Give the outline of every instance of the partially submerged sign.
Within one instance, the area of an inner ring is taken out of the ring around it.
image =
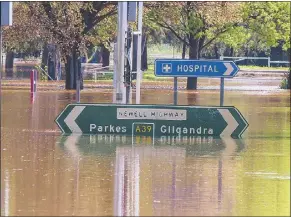
[[[160,105],[139,105],[93,104],[69,104],[57,118],[56,122],[63,133],[66,134],[76,133],[81,134],[115,134],[136,136],[139,135],[158,137],[163,136],[200,136],[227,137],[240,138],[242,134],[248,126],[248,123],[236,108],[232,106],[217,107],[213,106],[208,107],[202,106],[182,106]]]
[[[231,78],[235,76],[239,70],[239,69],[233,61],[206,60],[196,60],[174,59],[155,59],[155,75],[159,77],[214,77]]]

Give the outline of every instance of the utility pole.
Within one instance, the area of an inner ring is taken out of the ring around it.
[[[132,65],[131,67],[132,60],[131,56],[132,52],[131,53],[132,45],[131,47],[132,37],[132,33],[130,28],[128,27],[127,33],[126,46],[126,50],[125,67],[125,71],[124,76],[126,91],[126,104],[130,104],[131,102],[131,91],[132,81],[131,77],[132,75],[131,70],[132,72]]]
[[[143,3],[141,2],[138,3],[139,10],[138,21],[138,31],[134,31],[128,26],[128,22],[136,22],[137,12],[137,2],[118,2],[118,26],[117,45],[114,46],[114,64],[116,64],[116,67],[114,67],[114,74],[113,83],[114,87],[113,96],[113,102],[116,103],[127,104],[132,102],[132,77],[133,65],[134,63],[137,67],[136,71],[137,75],[136,100],[137,105],[140,103],[140,96],[141,62],[141,45],[142,37],[141,39],[142,29],[142,17]],[[133,35],[137,35],[137,58],[136,62],[133,62],[133,43],[135,43],[133,39]]]
[[[143,7],[143,2],[138,2],[138,28],[137,45],[137,61],[136,82],[136,104],[140,104],[140,90],[142,75],[141,66],[141,62],[142,46],[141,48],[142,40],[142,25]]]
[[[117,65],[115,75],[114,73],[116,84],[116,97],[115,102],[121,104],[125,104],[126,102],[126,89],[124,83],[124,79],[125,59],[125,41],[126,35],[125,35],[127,28],[127,2],[118,2],[118,25],[117,46]]]

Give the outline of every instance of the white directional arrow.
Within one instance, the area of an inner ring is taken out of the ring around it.
[[[87,106],[75,106],[64,120],[64,121],[67,125],[69,129],[70,129],[72,133],[82,133],[82,131],[76,123],[75,121],[76,119],[85,108]]]
[[[221,137],[224,136],[231,136],[231,135],[238,126],[239,125],[237,121],[235,120],[233,116],[229,111],[228,109],[218,109],[218,110],[224,119],[226,121],[227,125],[226,127],[220,135]]]
[[[238,110],[239,109],[235,109],[240,116],[243,121],[245,125],[245,126],[238,136],[241,137],[241,136],[245,130],[246,130],[249,125],[247,122]]]
[[[227,69],[224,74],[224,75],[229,76],[233,70],[234,69],[232,65],[230,64],[232,63],[226,63],[228,62],[224,63],[224,64]]]

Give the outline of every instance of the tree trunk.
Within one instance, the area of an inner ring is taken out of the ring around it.
[[[198,59],[198,48],[199,50],[198,44],[198,40],[193,37],[190,36],[190,41],[189,39],[190,44],[189,51],[189,59],[194,59],[194,60]],[[188,77],[187,80],[187,90],[196,90],[197,88],[197,77]]]
[[[187,43],[183,42],[182,51],[182,59],[185,59],[186,53],[186,44]],[[185,38],[185,40],[186,40],[186,39]]]
[[[197,40],[198,42],[197,41],[198,45],[198,54],[197,55],[199,60],[201,58],[201,54],[203,47],[206,37],[207,36],[202,36],[201,38]]]
[[[217,59],[219,59],[219,55],[217,45],[215,43],[214,47],[215,57]]]
[[[55,58],[52,56],[49,56],[48,61],[48,73],[49,77],[48,75],[48,80],[55,80],[56,74],[55,60],[54,62]],[[53,54],[52,54],[50,55],[55,55]]]
[[[248,59],[245,59],[244,61],[244,65],[248,65]],[[245,51],[245,56],[248,57],[248,53],[249,53],[247,48]]]
[[[42,54],[41,67],[44,71],[46,67],[47,67],[48,63],[48,48],[46,43],[43,47],[43,52]]]
[[[141,51],[142,49],[141,53],[142,51],[141,58],[141,68],[143,71],[148,69],[147,54],[147,38],[145,34],[143,34],[142,39],[142,46]]]
[[[5,66],[6,77],[10,77],[11,78],[13,77],[13,73],[14,59],[14,52],[12,51],[8,51],[6,55]]]
[[[102,43],[101,47],[102,57],[102,67],[107,67],[104,69],[109,69],[110,59],[110,52]]]
[[[234,54],[234,50],[232,46],[230,49],[230,55],[232,58]]]
[[[58,49],[56,45],[55,44],[51,44],[49,49],[48,58],[48,80],[56,80],[58,68],[57,70],[57,64],[58,54],[57,56]]]
[[[65,88],[68,90],[72,89],[76,89],[76,86],[74,80],[75,82],[74,76],[75,78],[74,74],[72,57],[70,56],[66,56],[65,68],[66,78]]]
[[[65,88],[68,90],[75,90],[76,88],[76,80],[77,72],[80,79],[80,88],[82,91],[83,87],[83,75],[81,71],[81,61],[76,51],[73,51],[71,55],[66,57],[65,69],[66,73],[66,83]],[[73,53],[74,52],[76,53]]]

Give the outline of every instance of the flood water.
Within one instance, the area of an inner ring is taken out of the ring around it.
[[[68,103],[74,102],[74,92],[56,91],[38,92],[32,99],[28,90],[2,90],[1,99],[1,216],[15,215],[30,216],[36,215],[53,216],[65,215],[100,216],[98,215],[163,216],[237,216],[266,216],[290,215],[290,91],[225,91],[225,105],[234,105],[243,115],[250,125],[241,139],[208,139],[196,137],[184,139],[169,137],[162,138],[138,137],[133,138],[110,135],[78,136],[62,136],[54,121],[56,117]],[[199,90],[194,92],[180,91],[178,96],[180,105],[219,105],[219,91]],[[173,104],[173,95],[171,90],[142,90],[141,103],[146,104]],[[93,91],[82,91],[81,102],[111,103],[112,99],[111,90],[98,89]]]

